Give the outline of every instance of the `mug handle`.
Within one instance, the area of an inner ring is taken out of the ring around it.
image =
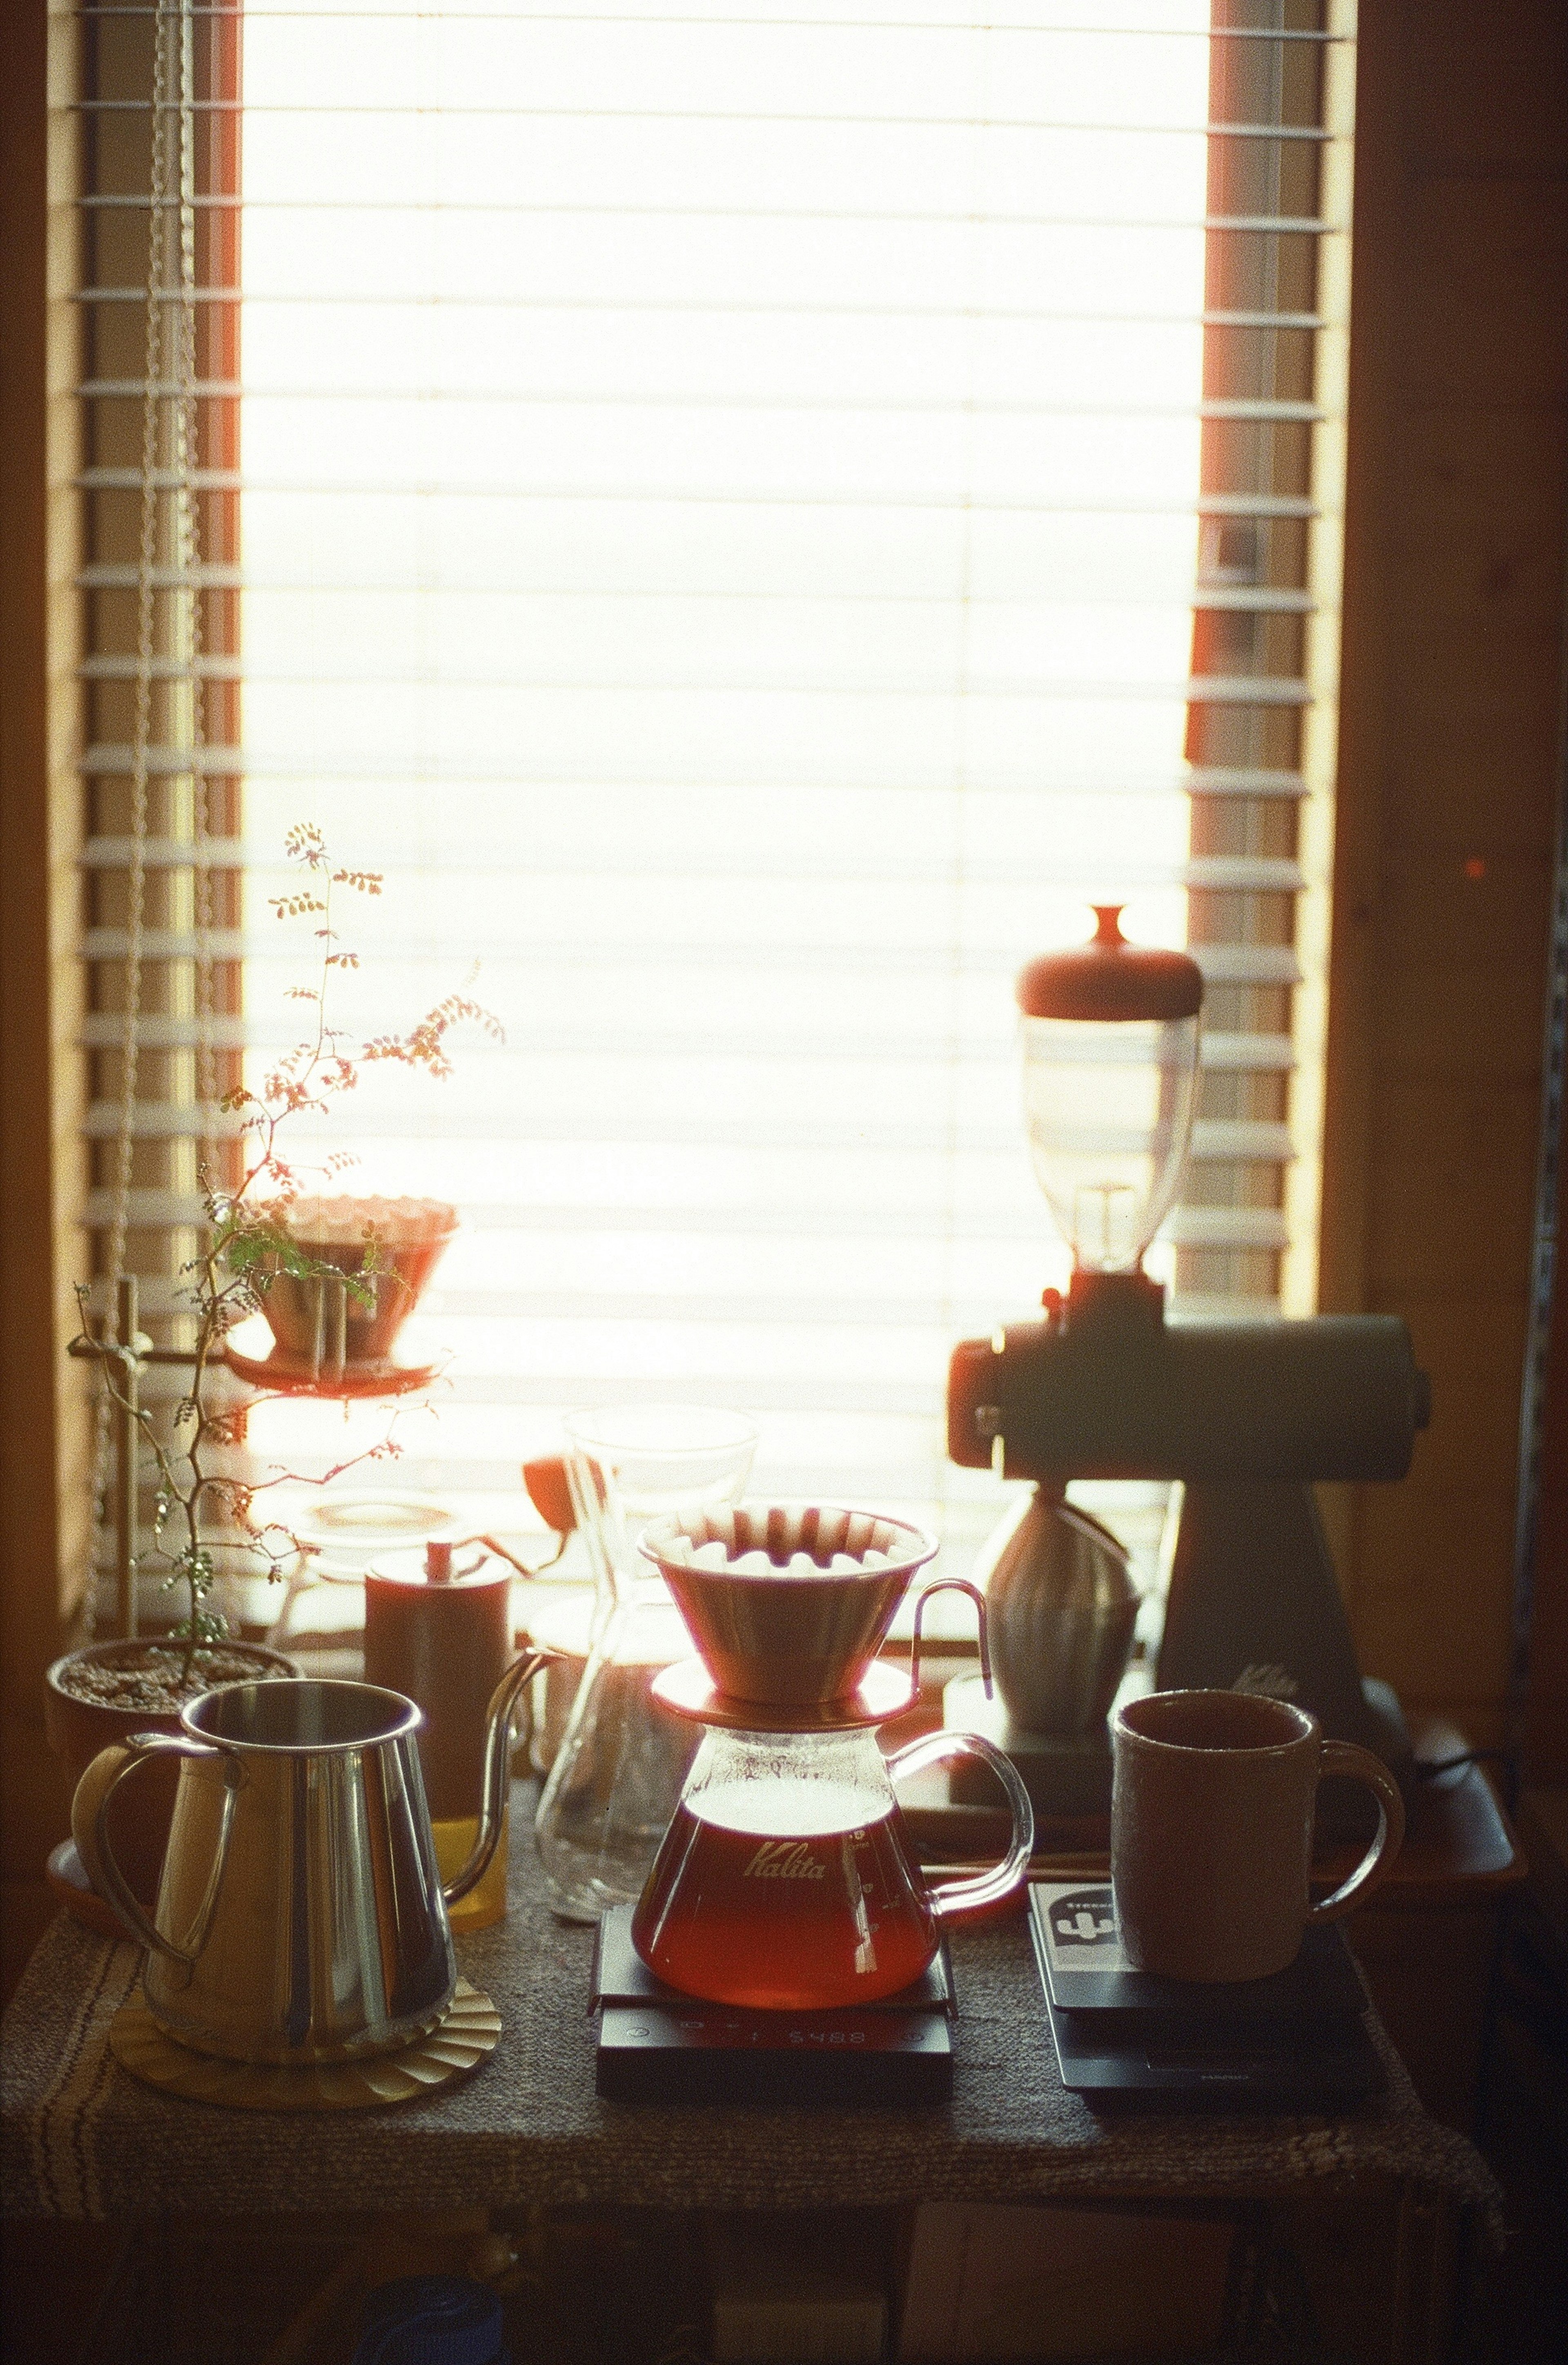
[[[72,1799],[72,1834],[90,1882],[113,1906],[130,1932],[144,1946],[192,1969],[205,1945],[229,1851],[236,1798],[244,1777],[239,1757],[231,1751],[176,1735],[143,1732],[100,1752],[84,1769]],[[193,1924],[188,1945],[182,1948],[159,1931],[129,1887],[113,1855],[107,1832],[107,1811],[113,1793],[130,1772],[151,1756],[172,1754],[195,1760],[222,1759],[225,1788],[218,1843],[207,1885]]]
[[[1000,1865],[969,1877],[938,1884],[926,1889],[926,1901],[939,1922],[1002,1900],[1024,1880],[1034,1844],[1034,1812],[1029,1795],[1011,1761],[983,1736],[955,1730],[938,1730],[919,1738],[887,1761],[887,1773],[892,1781],[948,1757],[977,1755],[991,1766],[1005,1791],[1013,1817],[1013,1844]]]
[[[1383,1761],[1364,1747],[1335,1740],[1324,1740],[1317,1779],[1339,1775],[1361,1780],[1373,1791],[1378,1806],[1378,1829],[1369,1849],[1353,1872],[1329,1897],[1309,1907],[1308,1922],[1326,1922],[1344,1917],[1383,1880],[1404,1840],[1406,1826],[1405,1805],[1398,1785]]]

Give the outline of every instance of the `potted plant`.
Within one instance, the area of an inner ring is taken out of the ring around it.
[[[126,1385],[125,1340],[116,1349],[90,1338],[84,1302],[83,1347],[99,1356],[111,1400],[130,1417],[157,1475],[151,1556],[164,1564],[163,1589],[179,1594],[183,1614],[165,1635],[90,1643],[58,1659],[46,1673],[46,1732],[74,1780],[99,1750],[139,1731],[178,1731],[180,1711],[192,1698],[224,1682],[297,1676],[299,1669],[282,1654],[232,1637],[209,1597],[225,1566],[279,1578],[302,1548],[286,1523],[266,1519],[258,1498],[297,1473],[280,1469],[262,1481],[225,1467],[225,1456],[243,1443],[248,1413],[265,1395],[239,1405],[218,1386],[230,1332],[280,1297],[276,1331],[283,1345],[300,1305],[328,1283],[354,1312],[348,1327],[384,1351],[455,1225],[455,1211],[442,1203],[379,1201],[308,1200],[279,1138],[290,1118],[327,1115],[368,1063],[391,1059],[442,1078],[451,1071],[444,1038],[454,1025],[469,1020],[499,1036],[496,1019],[465,993],[449,995],[405,1035],[382,1034],[353,1045],[328,1019],[333,974],[359,964],[332,929],[333,890],[379,895],[379,875],[334,867],[319,830],[304,825],[290,832],[285,850],[302,873],[297,887],[270,902],[279,920],[314,919],[320,967],[316,985],[292,991],[314,1011],[310,1028],[254,1089],[240,1088],[220,1104],[240,1121],[240,1177],[229,1189],[204,1176],[205,1236],[199,1252],[184,1270],[185,1307],[195,1321],[190,1379],[165,1434]],[[155,1895],[178,1767],[151,1761],[117,1794],[112,1845],[132,1888],[150,1903]],[[398,1453],[390,1429],[380,1441],[325,1474],[325,1485],[358,1463]],[[349,1160],[338,1152],[326,1164],[334,1177]],[[320,1207],[331,1208],[330,1238],[324,1238]]]

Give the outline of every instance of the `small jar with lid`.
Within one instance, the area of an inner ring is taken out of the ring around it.
[[[424,1715],[419,1747],[440,1876],[449,1881],[465,1866],[478,1835],[489,1698],[512,1660],[511,1565],[477,1541],[464,1546],[443,1541],[382,1555],[365,1573],[364,1680],[401,1693],[415,1702]],[[505,1821],[491,1864],[476,1887],[450,1911],[455,1933],[497,1923],[505,1916],[508,1833]]]

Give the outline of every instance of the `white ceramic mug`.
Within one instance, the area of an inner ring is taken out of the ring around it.
[[[1271,1976],[1294,1961],[1308,1923],[1336,1920],[1354,1908],[1383,1876],[1403,1841],[1406,1816],[1398,1786],[1382,1760],[1360,1746],[1326,1739],[1316,1718],[1286,1701],[1244,1693],[1194,1690],[1158,1693],[1127,1702],[1114,1717],[1111,1870],[1122,1945],[1133,1967],[1171,1978],[1226,1983]],[[1326,1900],[1313,1906],[1308,1888],[1317,1784],[1327,1776],[1350,1776],[1368,1784],[1379,1803],[1378,1833],[1350,1877]]]

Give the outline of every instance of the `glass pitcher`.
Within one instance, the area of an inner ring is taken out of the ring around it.
[[[884,1760],[872,1728],[785,1733],[709,1728],[633,1916],[633,1941],[644,1964],[671,1987],[709,2001],[747,2009],[814,2010],[856,2005],[896,1993],[919,1978],[936,1953],[944,1922],[1003,1900],[1023,1880],[1033,1844],[1033,1817],[1027,1795],[1012,1763],[981,1737],[959,1732],[934,1732]],[[1013,1843],[1002,1862],[977,1876],[925,1885],[898,1806],[893,1781],[957,1754],[979,1756],[994,1769],[1008,1797],[1014,1821]]]
[[[566,1420],[567,1484],[594,1572],[596,1591],[588,1662],[540,1801],[535,1828],[550,1909],[565,1921],[593,1922],[610,1906],[633,1901],[642,1887],[693,1757],[693,1732],[649,1698],[651,1679],[690,1648],[685,1627],[664,1582],[637,1552],[635,1541],[645,1523],[665,1515],[733,1504],[744,1488],[756,1444],[756,1428],[741,1416],[700,1407],[646,1407],[573,1414]]]

